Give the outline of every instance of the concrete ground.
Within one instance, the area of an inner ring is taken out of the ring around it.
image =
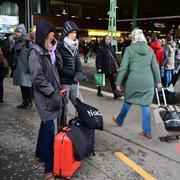
[[[117,127],[112,121],[112,115],[119,113],[123,100],[113,100],[112,94],[106,92],[102,98],[96,96],[96,90],[91,88],[95,88],[92,84],[92,75],[95,71],[93,63],[93,59],[87,64],[82,63],[86,72],[89,68],[93,69],[88,77],[89,80],[89,84],[83,84],[80,90],[84,98],[85,102],[98,108],[103,115],[104,121],[104,131],[96,131],[95,148],[96,155],[84,159],[80,168],[73,176],[71,180],[110,180],[131,180],[148,179],[171,180],[179,180],[180,160],[180,153],[177,149],[180,145],[180,140],[172,139],[169,143],[161,142],[158,138],[157,131],[154,120],[153,109],[157,107],[156,105],[152,105],[152,132],[153,138],[149,140],[138,135],[141,130],[141,113],[138,106],[132,106],[123,127]],[[43,165],[34,163],[34,152],[40,120],[34,105],[32,109],[24,110],[17,110],[15,106],[21,102],[21,97],[19,87],[12,86],[12,78],[6,78],[4,83],[5,87],[5,103],[0,105],[0,179],[5,180],[39,180],[43,179]],[[73,118],[75,110],[69,102],[68,107],[68,119]],[[116,152],[120,152],[119,157],[115,155]],[[104,90],[109,91],[107,86]],[[177,85],[179,91],[179,81]],[[135,165],[141,166],[141,169]]]

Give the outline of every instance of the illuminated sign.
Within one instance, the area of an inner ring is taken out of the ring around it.
[[[110,35],[108,31],[106,30],[88,30],[88,35],[91,36],[101,36]],[[113,33],[113,36],[120,37],[122,33],[127,33],[129,32],[118,31],[115,33]]]
[[[154,23],[154,26],[157,28],[165,28],[165,23]]]

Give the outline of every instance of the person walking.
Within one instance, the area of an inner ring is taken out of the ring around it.
[[[63,67],[61,72],[59,72],[62,86],[65,88],[69,89],[67,96],[75,107],[76,106],[76,102],[77,94],[78,93],[79,98],[82,102],[83,100],[81,93],[78,91],[78,87],[77,82],[81,82],[86,80],[86,77],[83,72],[79,54],[79,42],[78,37],[79,29],[75,23],[71,21],[66,21],[63,27],[63,28],[60,39],[58,43],[58,50],[61,54],[63,63]]]
[[[150,106],[152,102],[154,93],[154,79],[159,90],[162,87],[159,69],[156,60],[155,56],[152,50],[147,44],[147,42],[141,29],[134,29],[131,34],[132,40],[132,44],[127,48],[123,57],[120,69],[116,81],[116,87],[119,92],[123,91],[122,90],[122,86],[124,85],[125,93],[125,101],[122,107],[121,111],[117,117],[113,116],[113,120],[118,126],[122,126],[125,118],[128,112],[128,111],[132,104],[140,105],[142,112],[142,124],[143,132],[139,133],[147,138],[151,138],[151,117]]]
[[[164,51],[159,40],[158,40],[156,36],[152,36],[151,38],[151,42],[150,46],[152,49],[156,57],[157,65],[158,63],[158,65],[160,69],[162,65],[164,60]]]
[[[173,72],[175,68],[175,49],[176,49],[174,41],[173,43],[173,39],[172,35],[167,35],[166,39],[166,43],[164,47],[164,48],[166,55],[166,59],[164,61],[166,62],[164,66],[165,71],[164,72],[164,84],[162,84],[166,87],[170,87],[169,86],[173,78]]]
[[[19,106],[18,104],[17,109],[26,109],[32,107],[31,90],[32,85],[31,82],[29,71],[28,60],[29,40],[27,32],[26,34],[26,29],[24,25],[25,24],[19,24],[21,25],[17,26],[15,30],[16,34],[14,48],[15,55],[14,56],[14,61],[13,63],[15,68],[13,74],[13,85],[20,86],[23,101]]]
[[[84,59],[84,63],[87,63],[88,62],[89,50],[89,42],[88,44],[87,40],[85,40],[83,46]]]
[[[35,102],[38,111],[41,119],[41,123],[38,136],[36,148],[36,156],[39,161],[44,161],[45,180],[55,180],[53,173],[53,159],[54,153],[53,149],[54,143],[54,133],[55,135],[54,128],[55,130],[54,120],[59,117],[60,103],[60,97],[59,93],[60,87],[60,81],[58,73],[57,66],[62,68],[62,62],[61,58],[59,54],[56,50],[56,46],[57,42],[54,38],[54,26],[46,20],[42,20],[37,23],[36,38],[35,43],[30,50],[29,55],[29,65],[32,83],[34,88]]]
[[[108,35],[104,37],[104,43],[100,47],[96,57],[96,68],[98,73],[105,73],[105,77],[109,79],[114,96],[114,100],[115,99],[119,98],[120,95],[116,92],[116,88],[115,83],[114,72],[115,74],[116,70],[115,64],[117,63],[116,61],[115,50],[110,44],[110,35],[109,37]],[[103,95],[101,91],[101,86],[98,86],[98,90],[97,95],[98,96],[102,97]]]

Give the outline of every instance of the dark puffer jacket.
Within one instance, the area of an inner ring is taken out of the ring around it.
[[[82,70],[79,53],[77,50],[77,53],[73,56],[69,49],[68,49],[65,47],[63,42],[65,37],[69,34],[69,32],[73,31],[77,31],[77,34],[79,31],[79,29],[75,23],[71,21],[67,21],[66,23],[65,21],[60,39],[58,43],[58,50],[60,53],[62,57],[63,63],[63,68],[61,72],[60,73],[61,83],[64,84],[75,84],[74,78],[77,72],[82,72]],[[78,36],[78,34],[76,35]]]
[[[97,70],[100,69],[101,69],[102,73],[108,74],[112,74],[116,72],[115,65],[114,66],[115,51],[112,47],[105,44],[103,44],[99,49],[99,50],[96,57],[96,66]]]

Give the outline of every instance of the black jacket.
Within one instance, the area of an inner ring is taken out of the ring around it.
[[[111,46],[107,46],[106,44],[102,44],[104,45],[100,46],[99,50],[96,57],[96,66],[97,70],[100,69],[101,69],[102,73],[108,74],[112,74],[116,72],[115,65],[114,66],[115,62],[114,64],[115,58],[114,60],[115,56],[115,48],[114,50]],[[110,53],[111,51],[111,55]]]
[[[62,57],[63,63],[63,68],[61,72],[60,71],[60,75],[61,83],[64,84],[75,84],[74,78],[77,72],[82,72],[82,68],[80,60],[79,52],[77,50],[77,53],[73,56],[69,50],[65,47],[63,42],[65,37],[69,34],[68,33],[74,30],[78,32],[79,32],[79,29],[75,23],[71,21],[68,21],[64,24],[62,32],[60,39],[58,43],[58,50],[60,53]]]

